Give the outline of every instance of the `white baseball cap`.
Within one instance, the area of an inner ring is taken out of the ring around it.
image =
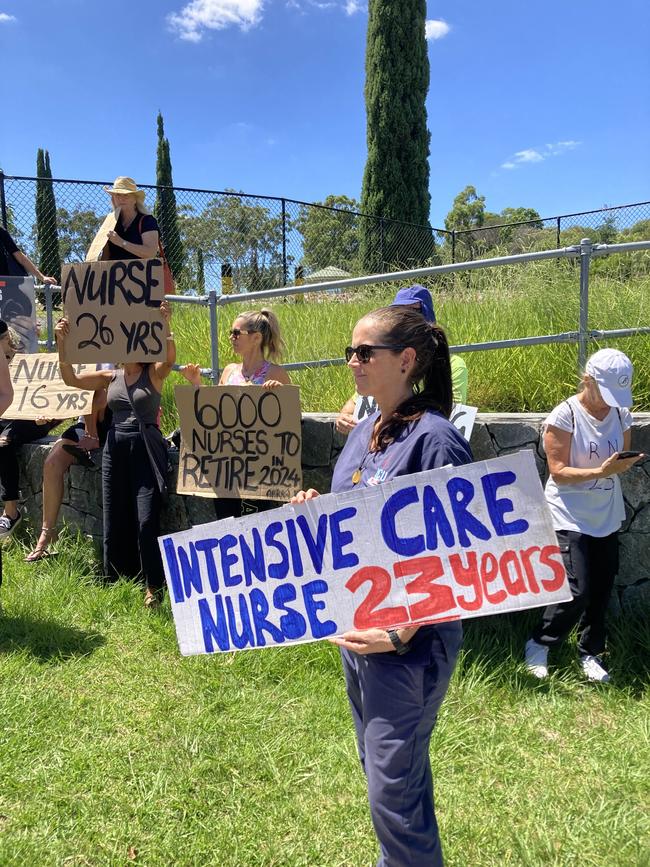
[[[585,372],[596,381],[603,399],[611,407],[631,407],[633,403],[631,386],[633,374],[633,365],[629,358],[621,351],[608,348],[595,352],[587,361]]]

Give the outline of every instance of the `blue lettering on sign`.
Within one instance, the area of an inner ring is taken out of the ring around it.
[[[215,595],[216,613],[216,621],[212,616],[208,600],[204,598],[198,600],[198,604],[205,649],[206,653],[211,653],[215,651],[213,640],[216,640],[218,649],[222,651],[226,651],[230,649],[230,645],[226,617],[224,610],[223,601],[220,595]]]
[[[276,587],[273,594],[273,605],[277,610],[287,612],[280,617],[280,626],[286,639],[291,640],[296,640],[303,637],[306,632],[306,623],[304,617],[297,611],[289,607],[287,603],[296,601],[297,595],[296,589],[294,585],[287,583]]]
[[[186,598],[190,599],[193,587],[199,594],[203,594],[203,586],[201,576],[201,572],[198,557],[194,543],[190,541],[189,546],[189,559],[186,551],[183,547],[179,547],[178,552],[183,582],[184,591]]]
[[[426,485],[423,491],[423,514],[426,532],[426,546],[428,550],[435,551],[438,547],[438,531],[447,548],[453,547],[455,541],[454,532],[445,512],[442,502],[432,486]]]
[[[483,540],[489,540],[491,535],[489,529],[467,509],[474,497],[474,485],[466,479],[457,477],[450,479],[447,483],[447,488],[457,529],[459,541],[462,547],[470,547],[472,543],[468,534],[471,533],[476,537]]]
[[[218,538],[208,538],[206,539],[198,540],[195,544],[196,549],[202,552],[204,556],[208,575],[208,579],[212,592],[217,593],[219,589],[219,584],[213,550],[220,544]]]
[[[407,506],[418,502],[419,498],[416,486],[409,486],[398,491],[389,497],[382,508],[380,524],[382,536],[387,546],[396,553],[407,557],[416,556],[424,551],[424,537],[420,535],[413,537],[398,537],[395,521],[397,513]]]
[[[529,522],[521,517],[508,523],[503,519],[506,513],[514,511],[512,500],[506,497],[498,498],[497,494],[498,488],[516,483],[516,474],[510,470],[504,472],[490,473],[482,477],[481,481],[487,506],[491,521],[498,536],[513,535],[526,532],[529,527]]]
[[[303,565],[294,521],[292,519],[288,519],[286,523],[287,534],[289,543],[294,576],[298,578],[302,577],[304,573]]]
[[[314,598],[315,594],[320,594],[327,593],[329,588],[327,582],[322,579],[317,579],[302,586],[302,593],[309,622],[311,631],[314,638],[323,638],[333,634],[337,631],[337,626],[335,622],[331,620],[327,620],[323,622],[319,621],[317,612],[325,608],[327,604],[322,600],[317,600]]]
[[[237,537],[226,533],[220,540],[221,565],[224,587],[231,587],[236,586],[243,581],[241,574],[231,575],[231,568],[237,564],[238,560],[237,555],[228,553],[231,549],[237,546]]]
[[[264,535],[265,544],[276,549],[282,557],[278,563],[269,564],[268,569],[268,573],[271,578],[285,579],[289,571],[289,562],[288,551],[284,544],[275,538],[278,534],[282,532],[283,524],[278,520],[267,525]]]
[[[275,626],[267,617],[269,610],[269,604],[263,591],[257,588],[253,588],[250,592],[250,601],[256,637],[256,646],[266,646],[266,641],[264,635],[265,631],[269,633],[273,643],[283,643],[285,639],[282,631]]]
[[[244,578],[246,586],[251,586],[253,574],[260,582],[266,582],[266,568],[264,556],[264,549],[262,543],[261,536],[258,529],[252,527],[253,547],[253,552],[250,548],[243,533],[239,535],[239,542],[241,550],[244,573]]]
[[[323,566],[323,561],[327,535],[327,525],[328,521],[326,513],[319,516],[316,538],[312,536],[308,521],[305,515],[300,515],[296,518],[296,522],[301,531],[306,543],[311,559],[312,563],[317,574],[321,574]]]
[[[184,601],[184,597],[179,569],[173,539],[168,537],[163,540],[163,545],[166,559],[171,580],[172,590],[175,602],[180,603]]]
[[[357,509],[353,507],[349,507],[338,510],[329,516],[332,551],[333,569],[349,568],[358,565],[359,559],[355,553],[343,551],[344,546],[348,545],[354,542],[354,534],[350,531],[341,529],[342,522],[353,518],[357,513]]]
[[[255,640],[247,604],[246,596],[241,593],[238,596],[241,627],[241,634],[237,629],[237,619],[234,608],[234,597],[226,597],[225,602],[228,615],[228,628],[233,645],[238,649],[242,649],[249,645],[255,648]]]

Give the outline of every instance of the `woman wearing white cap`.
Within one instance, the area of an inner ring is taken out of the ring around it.
[[[157,257],[159,253],[159,228],[156,220],[144,205],[145,194],[144,190],[139,189],[132,178],[121,176],[116,178],[112,188],[104,187],[105,191],[110,194],[114,209],[119,209],[119,217],[115,230],[108,232],[109,243],[107,259],[114,260],[140,258],[144,259]]]
[[[546,420],[543,440],[550,472],[545,491],[573,596],[572,601],[547,607],[525,650],[526,666],[538,679],[548,676],[548,649],[561,643],[574,626],[578,625],[578,650],[584,675],[591,681],[608,682],[609,676],[600,658],[605,649],[605,616],[618,566],[618,531],[625,517],[625,510],[619,477],[644,455],[621,456],[630,449],[632,418],[628,408],[633,404],[631,388],[633,366],[629,358],[617,349],[603,349],[589,357],[579,392],[555,408]]]

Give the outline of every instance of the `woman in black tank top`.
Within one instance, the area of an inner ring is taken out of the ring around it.
[[[167,356],[165,361],[148,364],[126,363],[119,369],[76,374],[71,364],[60,361],[61,376],[67,385],[88,389],[108,388],[108,405],[112,412],[112,424],[105,443],[102,464],[104,543],[104,572],[109,581],[124,576],[133,578],[142,575],[146,584],[145,607],[158,607],[164,584],[164,573],[157,541],[162,500],[166,487],[167,447],[158,426],[162,387],[176,360],[176,349],[172,333],[167,339]],[[60,354],[70,328],[66,318],[58,322],[55,331]],[[168,323],[171,311],[166,301],[160,307],[161,317]]]

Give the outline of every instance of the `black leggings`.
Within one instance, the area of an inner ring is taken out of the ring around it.
[[[104,568],[108,580],[116,580],[119,576],[134,577],[142,575],[148,587],[153,590],[163,588],[164,576],[161,556],[157,541],[162,498],[150,462],[144,441],[138,429],[122,430],[112,427],[109,432],[104,449],[102,463],[103,491]]]
[[[558,544],[561,550],[573,599],[569,601],[550,606],[544,610],[541,623],[531,637],[538,643],[549,647],[559,644],[568,634],[574,626],[578,625],[578,650],[581,655],[589,654],[599,656],[605,649],[606,632],[605,627],[605,616],[619,564],[618,549],[618,532],[604,537],[595,537],[571,531],[557,531]]]
[[[58,425],[60,421],[47,422],[40,424],[33,420],[0,420],[0,496],[3,501],[15,501],[19,499],[19,475],[18,452],[21,445],[32,442],[46,436],[52,429]]]

